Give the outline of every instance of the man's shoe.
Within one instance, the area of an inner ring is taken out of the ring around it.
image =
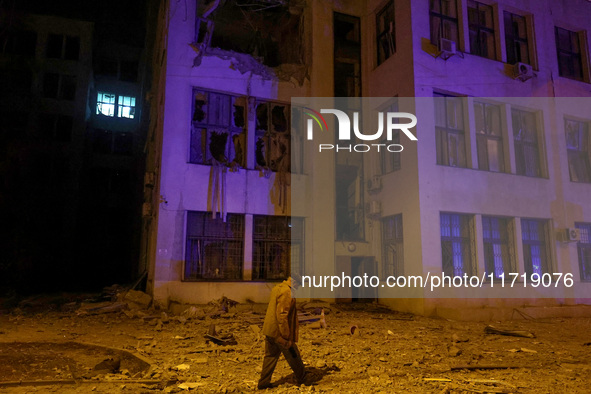
[[[273,385],[269,383],[270,384],[264,384],[258,383],[257,388],[259,390],[264,390],[268,388],[272,388],[273,386]]]

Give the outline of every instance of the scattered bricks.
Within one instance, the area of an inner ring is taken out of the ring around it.
[[[130,309],[147,309],[152,301],[152,297],[144,292],[133,290],[129,290],[123,299],[128,303]]]

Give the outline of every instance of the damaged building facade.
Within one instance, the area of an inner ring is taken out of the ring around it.
[[[494,273],[572,273],[577,287],[557,298],[514,297],[502,300],[485,286],[480,297],[437,298],[389,298],[377,288],[369,295],[342,288],[334,300],[349,301],[371,297],[402,311],[459,318],[457,310],[469,308],[480,318],[503,317],[517,305],[554,307],[588,303],[591,230],[589,116],[585,106],[548,105],[510,97],[587,97],[591,95],[588,32],[591,28],[591,4],[586,1],[470,1],[458,0],[328,1],[246,0],[242,1],[162,1],[153,62],[154,73],[145,193],[143,249],[149,270],[148,287],[158,303],[206,303],[223,295],[239,301],[266,302],[273,284],[287,276],[294,265],[313,275],[317,262],[329,263],[338,272],[395,275],[447,273],[452,275]],[[290,136],[292,97],[435,97],[428,106],[418,99],[415,106],[401,109],[416,114],[418,143],[405,145],[404,152],[375,164],[358,155],[300,153]],[[305,201],[291,199],[293,189],[303,191]]]

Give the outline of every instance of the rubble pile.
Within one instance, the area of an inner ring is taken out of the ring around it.
[[[274,387],[267,391],[277,393],[306,392],[447,392],[493,392],[497,393],[558,392],[585,393],[590,380],[588,372],[591,362],[588,319],[517,320],[504,322],[460,323],[401,314],[376,304],[330,304],[322,302],[299,303],[300,336],[299,347],[310,378],[310,386],[297,387],[291,370],[284,360],[280,360],[274,375]],[[132,373],[114,358],[103,358],[86,367],[86,376],[73,376],[66,366],[54,366],[61,373],[46,371],[30,378],[34,380],[62,379],[61,385],[51,385],[51,390],[62,393],[99,391],[158,392],[248,392],[255,389],[262,364],[264,342],[261,330],[267,305],[238,303],[224,296],[205,305],[177,305],[166,311],[155,309],[149,296],[140,292],[122,291],[109,301],[62,300],[60,308],[52,307],[41,313],[37,304],[33,313],[27,313],[25,304],[0,317],[0,342],[43,340],[56,342],[81,341],[125,350],[145,361],[150,366]],[[6,386],[8,370],[4,363],[0,345],[0,391],[32,392],[31,387]],[[43,365],[29,365],[32,370],[43,370]],[[77,384],[67,385],[68,378]]]

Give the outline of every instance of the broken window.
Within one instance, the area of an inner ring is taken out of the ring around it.
[[[521,225],[524,261],[524,265],[526,274],[531,275],[535,273],[539,275],[546,273],[551,273],[548,246],[548,221],[536,219],[521,219]]]
[[[466,155],[463,110],[463,98],[436,93],[434,93],[435,118],[436,122],[437,164],[458,167],[466,167]]]
[[[395,53],[395,32],[394,9],[394,1],[390,1],[376,16],[377,42],[377,64],[379,65]]]
[[[577,243],[578,254],[580,271],[580,280],[587,282],[591,281],[591,223],[575,223],[575,227],[580,230],[580,239]]]
[[[125,96],[118,96],[118,112],[116,116],[126,118],[133,119],[135,115],[135,107],[136,103],[135,97]]]
[[[470,50],[472,54],[491,59],[496,59],[496,53],[494,23],[494,16],[493,7],[476,1],[468,1],[468,12],[470,43]]]
[[[187,234],[186,253],[184,273],[184,280],[198,280],[202,279],[213,280],[242,280],[242,270],[244,258],[243,254],[244,246],[244,215],[234,214],[228,214],[225,222],[219,218],[212,218],[212,212],[187,212]]]
[[[453,41],[458,45],[458,17],[456,0],[430,0],[430,16],[431,38],[431,44],[438,46],[441,38]]]
[[[503,140],[502,136],[501,123],[500,107],[496,105],[485,103],[475,102],[474,107],[478,161],[478,169],[483,170],[497,172],[504,172],[505,167],[504,163]]]
[[[115,94],[102,92],[98,92],[97,97],[97,105],[96,114],[113,117],[115,112],[115,108],[116,96]]]
[[[570,179],[572,182],[591,182],[591,170],[589,149],[590,145],[589,134],[589,123],[565,119],[565,126]]]
[[[514,255],[514,248],[512,242],[512,220],[508,218],[504,218],[487,216],[482,216],[483,240],[486,276],[493,274],[496,279],[503,275],[507,278],[510,272],[516,272],[513,265]]]
[[[505,38],[507,59],[507,63],[512,64],[519,62],[530,64],[527,25],[526,17],[504,11],[504,18]]]
[[[512,120],[515,152],[516,168],[517,175],[524,175],[534,177],[541,177],[542,175],[540,160],[540,149],[538,141],[538,133],[536,125],[535,114],[532,112],[528,112],[515,109],[512,109]]]
[[[115,110],[117,107],[117,117],[132,119],[135,117],[136,105],[136,98],[131,96],[123,96],[105,92],[97,92],[97,103],[96,114],[112,117],[115,117]]]
[[[303,259],[303,219],[284,216],[271,216],[255,215],[253,218],[253,280],[273,280],[284,279],[290,276],[290,270],[301,266]]]
[[[245,98],[200,90],[193,90],[193,112],[191,136],[190,162],[196,164],[212,164],[216,161],[231,166],[245,167],[246,145],[246,118],[245,113],[246,103]]]
[[[559,27],[555,27],[555,32],[559,70],[560,76],[578,80],[583,80],[583,72],[581,52],[581,41],[578,32],[570,31]]]
[[[53,73],[45,73],[43,77],[43,97],[71,101],[75,99],[76,91],[76,76],[64,75]]]
[[[442,255],[442,269],[445,274],[449,276],[461,276],[465,274],[470,275],[474,274],[473,242],[474,238],[472,222],[472,216],[470,215],[447,213],[440,213],[440,220],[441,239]]]
[[[204,2],[198,2],[197,13],[197,21],[195,35],[195,43],[200,47],[210,46],[215,48],[249,54],[256,58],[261,59],[262,63],[270,67],[276,67],[282,64],[303,64],[302,32],[303,28],[303,8],[304,2],[264,1],[229,1],[217,6]]]
[[[382,219],[382,236],[383,258],[383,273],[384,277],[391,276],[398,276],[404,274],[403,232],[402,221],[402,214],[391,216]]]
[[[80,42],[80,38],[75,36],[66,36],[58,34],[53,34],[49,33],[47,38],[46,53],[46,58],[55,58],[69,60],[79,60]]]
[[[274,171],[282,171],[289,172],[291,163],[290,154],[290,122],[289,118],[291,110],[289,105],[272,102],[258,102],[256,108],[256,130],[255,135],[256,143],[256,151],[255,158],[257,167]]]

